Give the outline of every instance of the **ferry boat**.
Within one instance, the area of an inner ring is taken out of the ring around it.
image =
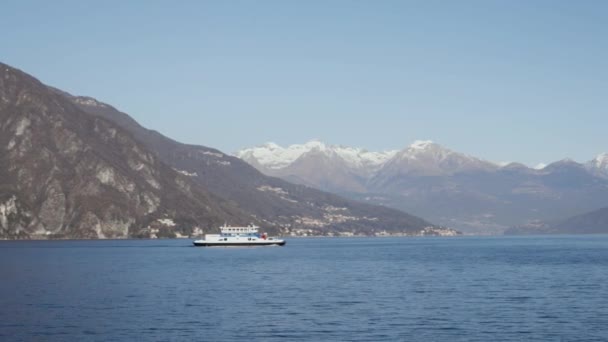
[[[225,225],[220,228],[221,234],[205,234],[204,239],[200,240],[196,240],[193,242],[194,246],[265,246],[274,245],[283,246],[286,242],[285,240],[272,237],[268,237],[266,233],[258,234],[259,226],[251,225],[244,227],[234,227]]]

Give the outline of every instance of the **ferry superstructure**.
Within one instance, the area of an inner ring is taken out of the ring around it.
[[[272,237],[268,237],[266,233],[259,235],[259,227],[254,225],[244,226],[229,226],[225,225],[220,228],[220,234],[205,234],[204,239],[195,241],[192,243],[196,246],[268,246],[273,245],[282,246],[286,244],[285,240]]]

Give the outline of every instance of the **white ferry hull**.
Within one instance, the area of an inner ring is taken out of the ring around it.
[[[215,241],[197,240],[193,242],[194,246],[208,247],[217,246],[270,246],[272,245],[281,246],[285,245],[286,241],[284,240],[280,240],[246,241]]]

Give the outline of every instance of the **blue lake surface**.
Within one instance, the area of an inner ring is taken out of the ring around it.
[[[0,341],[129,341],[140,340],[163,341],[292,341],[314,341],[608,341],[608,236],[539,236],[532,237],[383,238],[332,238],[288,239],[286,247],[206,248],[191,247],[191,240],[35,241],[0,241]]]

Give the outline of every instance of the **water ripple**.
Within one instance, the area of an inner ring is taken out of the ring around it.
[[[151,241],[62,241],[0,242],[0,294],[0,339],[15,341],[46,340],[51,341],[80,340],[120,341],[145,340],[189,341],[196,340],[229,341],[255,340],[266,341],[307,341],[330,340],[371,341],[608,341],[608,237],[572,237],[419,239],[397,238],[356,239],[292,239],[285,248],[188,248],[191,241],[177,240]]]

